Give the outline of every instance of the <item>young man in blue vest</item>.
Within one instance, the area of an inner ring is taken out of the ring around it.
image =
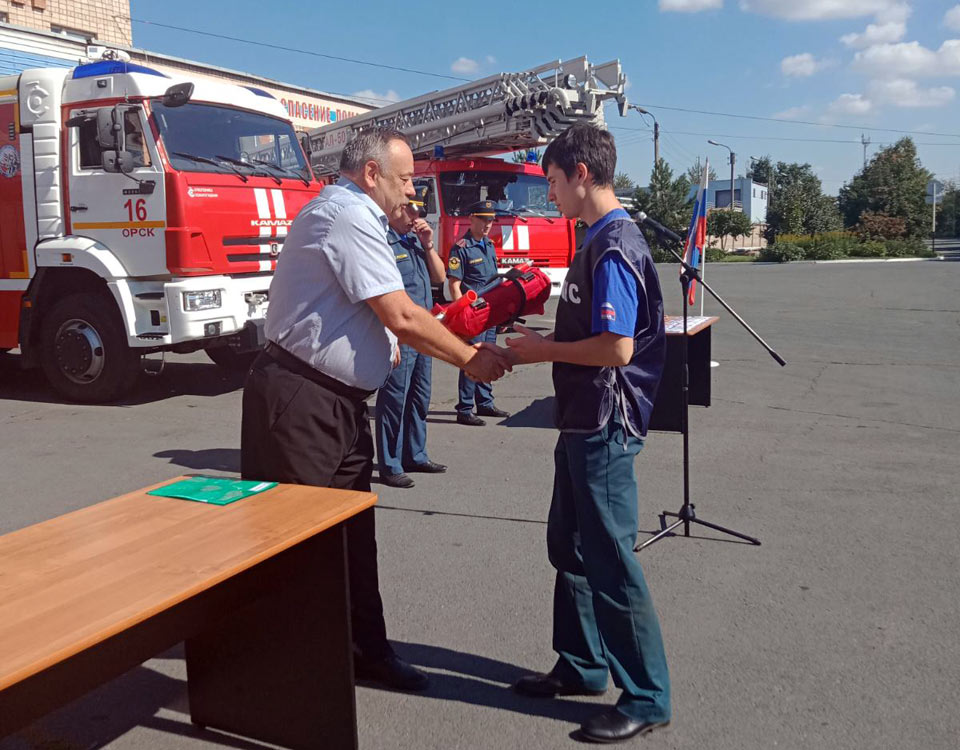
[[[553,361],[557,427],[561,431],[554,454],[555,478],[547,531],[548,555],[557,572],[554,596],[553,646],[559,658],[549,673],[524,676],[514,685],[518,693],[541,697],[604,693],[609,672],[622,693],[616,705],[581,726],[582,738],[597,742],[619,742],[668,724],[671,715],[669,678],[658,620],[635,552],[638,515],[634,460],[642,447],[664,363],[665,341],[662,298],[655,266],[640,231],[620,205],[612,189],[617,156],[613,138],[607,131],[582,123],[569,129],[546,148],[542,162],[550,187],[550,198],[567,218],[580,218],[589,226],[582,247],[576,253],[564,283],[554,333],[543,337],[521,326],[514,327],[522,336],[506,340],[518,363]]]

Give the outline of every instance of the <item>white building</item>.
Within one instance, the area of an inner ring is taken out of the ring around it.
[[[735,178],[734,209],[740,209],[749,216],[752,223],[757,224],[766,224],[768,197],[768,189],[766,185],[755,183],[752,179],[744,177]],[[730,204],[730,180],[719,179],[708,183],[708,209],[715,208],[728,208]],[[696,194],[697,186],[692,186],[691,197]]]

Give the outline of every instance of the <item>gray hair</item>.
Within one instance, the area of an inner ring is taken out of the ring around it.
[[[339,168],[342,173],[349,174],[359,174],[367,162],[374,161],[382,167],[389,143],[394,140],[399,140],[408,145],[410,145],[405,135],[396,129],[388,127],[376,127],[360,131],[344,148],[341,156]]]

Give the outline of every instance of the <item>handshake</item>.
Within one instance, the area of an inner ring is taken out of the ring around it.
[[[521,325],[515,323],[514,330],[521,336],[506,340],[506,348],[487,342],[474,344],[475,353],[462,369],[467,376],[473,380],[486,383],[493,382],[512,370],[514,365],[543,361],[547,359],[543,350],[544,344],[548,339],[533,332]]]

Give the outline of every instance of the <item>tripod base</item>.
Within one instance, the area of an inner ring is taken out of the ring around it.
[[[652,537],[636,547],[634,551],[639,551],[668,535],[673,535],[673,530],[684,524],[684,536],[689,537],[690,524],[695,523],[744,540],[758,546],[762,543],[755,538],[700,519],[696,517],[694,504],[689,503],[682,506],[678,513],[665,511],[660,514],[661,531]],[[667,526],[666,516],[675,517],[679,520]]]

